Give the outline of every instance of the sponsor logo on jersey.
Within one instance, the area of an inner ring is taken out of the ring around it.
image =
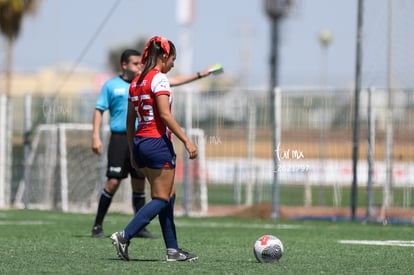
[[[126,93],[126,89],[124,88],[115,88],[114,90],[114,94],[117,95],[122,95]]]
[[[116,167],[110,166],[109,168],[110,172],[114,172],[119,173],[123,170],[122,169],[121,167]]]

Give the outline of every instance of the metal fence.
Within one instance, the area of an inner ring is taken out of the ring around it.
[[[280,205],[310,206],[349,207],[352,175],[353,89],[303,88],[281,88],[281,139],[279,145],[272,144],[272,134],[269,93],[265,90],[242,90],[195,92],[191,94],[193,127],[203,129],[205,137],[206,175],[209,205],[219,204],[236,205],[269,203],[272,199],[271,183],[274,173],[278,173],[280,188]],[[368,157],[368,138],[373,135],[375,140],[373,155],[374,162],[372,207],[380,207],[383,203],[384,190],[387,166],[386,154],[387,116],[392,115],[393,142],[392,147],[392,203],[389,207],[413,208],[412,193],[414,173],[414,91],[410,89],[392,91],[393,101],[392,109],[387,108],[389,90],[376,88],[372,92],[372,113],[368,113],[369,99],[367,90],[361,91],[359,157],[358,166],[359,206],[367,207]],[[32,129],[43,123],[91,123],[96,95],[83,95],[77,98],[61,96],[55,99],[33,96],[31,102]],[[24,98],[12,98],[13,114],[13,156],[11,194],[11,203],[17,192],[17,187],[23,176]],[[174,114],[183,126],[186,118],[185,106],[187,93],[178,89],[174,96]],[[180,184],[183,180],[181,172],[177,171],[178,203],[183,200],[183,192]],[[184,150],[178,141],[175,144],[179,159],[183,159]],[[278,167],[273,167],[273,153],[275,149],[280,161]],[[374,131],[370,132],[368,126],[369,117],[374,119]]]

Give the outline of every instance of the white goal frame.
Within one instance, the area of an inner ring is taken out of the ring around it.
[[[101,157],[94,155],[90,147],[92,134],[92,124],[62,123],[58,124],[42,124],[36,128],[31,146],[31,151],[25,168],[28,175],[28,183],[23,176],[19,184],[14,201],[14,207],[19,208],[50,210],[60,210],[64,212],[73,212],[92,213],[96,211],[100,192],[106,181],[106,171],[107,157],[106,146],[110,133],[108,126],[102,128],[101,134],[104,151]],[[204,131],[200,129],[192,129],[190,135],[197,143],[199,151],[198,165],[199,169],[199,175],[198,179],[191,179],[193,189],[195,185],[198,192],[183,192],[190,194],[192,203],[190,207],[190,215],[207,215],[208,207],[208,201],[206,179],[206,171]],[[132,213],[130,178],[123,181],[112,201],[110,211]],[[87,161],[79,160],[70,155],[72,150],[67,144],[72,140],[67,140],[69,131],[74,131],[82,144],[82,153],[88,156]],[[82,162],[92,163],[87,177],[84,181],[81,175],[85,172],[85,167],[80,167]],[[80,202],[73,199],[71,193],[74,188],[80,191],[76,194],[84,199]],[[80,174],[80,180],[71,180],[70,174]],[[41,175],[40,181],[33,175]],[[39,155],[43,156],[39,162]],[[99,164],[94,163],[99,159]],[[88,188],[83,189],[82,185]],[[46,135],[46,143],[44,140]],[[150,199],[148,195],[147,201]]]

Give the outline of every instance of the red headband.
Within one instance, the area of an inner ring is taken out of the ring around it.
[[[147,60],[148,56],[149,47],[153,41],[158,42],[160,43],[161,47],[164,51],[165,52],[165,56],[168,57],[170,52],[170,45],[167,39],[163,37],[158,36],[154,36],[150,38],[145,47],[144,50],[142,57],[141,63],[144,64],[145,64],[146,60]]]

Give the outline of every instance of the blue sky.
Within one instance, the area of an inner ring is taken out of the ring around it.
[[[46,67],[78,60],[83,53],[81,64],[98,70],[107,71],[107,53],[110,48],[122,45],[132,44],[140,36],[162,35],[175,42],[178,49],[178,59],[176,65],[180,63],[180,26],[177,21],[176,0],[145,1],[141,0],[120,0],[113,13],[87,51],[85,49],[116,0],[74,0],[70,1],[56,0],[42,0],[37,14],[24,20],[20,36],[16,42],[15,55],[15,71],[33,71]],[[345,87],[352,85],[354,78],[355,64],[357,0],[296,0],[297,4],[292,15],[283,20],[281,28],[279,75],[281,85],[320,85],[323,68],[323,56],[318,37],[319,32],[325,28],[331,31],[333,39],[326,52],[326,80],[329,85]],[[195,17],[192,29],[193,33],[193,71],[200,70],[209,64],[220,63],[225,67],[225,72],[235,76],[248,75],[247,85],[252,88],[267,86],[269,77],[270,33],[270,23],[264,12],[263,0],[196,0]],[[389,1],[380,0],[381,4]],[[379,11],[384,13],[383,6]]]

